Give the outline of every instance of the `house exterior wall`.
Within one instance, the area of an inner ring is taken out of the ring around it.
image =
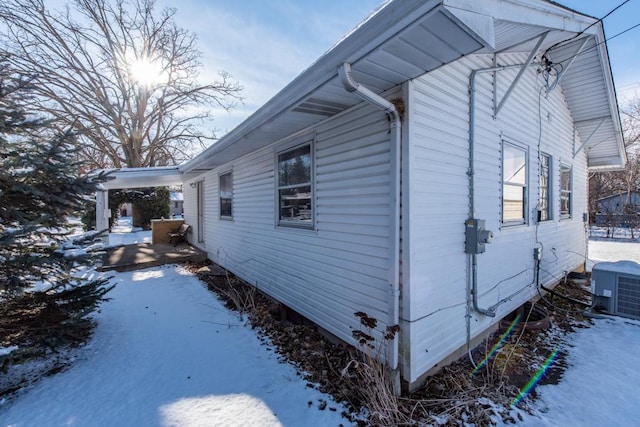
[[[195,182],[202,181],[205,194],[204,242],[189,241],[208,252],[209,258],[345,341],[352,341],[351,330],[361,328],[354,312],[361,311],[379,320],[379,329],[383,331],[388,321],[390,244],[390,179],[389,174],[391,158],[389,126],[385,113],[368,105],[362,104],[325,121],[302,135],[281,141],[185,181],[185,221],[194,227],[194,235],[198,233]],[[277,222],[276,157],[281,150],[313,140],[315,228],[308,229],[280,226]],[[221,218],[219,213],[218,175],[232,172],[232,219]]]
[[[535,247],[543,248],[540,282],[549,285],[584,262],[586,242],[583,214],[587,209],[587,183],[586,156],[583,151],[574,156],[573,150],[580,145],[561,87],[557,87],[548,94],[540,91],[544,81],[534,67],[529,67],[494,121],[493,114],[493,73],[479,74],[476,81],[475,204],[476,218],[486,220],[486,228],[494,233],[493,243],[486,245],[486,252],[478,255],[478,281],[479,307],[486,309],[500,302],[494,318],[469,310],[470,337],[477,336],[521,304],[536,295],[533,252]],[[465,221],[469,216],[469,182],[467,173],[469,154],[469,80],[472,70],[494,66],[491,55],[471,55],[409,82],[407,96],[408,114],[404,129],[403,178],[403,252],[402,355],[403,377],[410,382],[416,381],[448,356],[467,345],[467,330],[469,261],[465,252]],[[527,219],[524,225],[507,226],[502,223],[502,153],[503,139],[527,149]],[[551,220],[537,223],[539,151],[551,156]],[[570,218],[560,218],[560,164],[572,167],[572,214]],[[497,72],[496,83],[498,103],[520,69]],[[500,55],[500,65],[524,63],[527,54]]]
[[[361,105],[324,122],[300,136],[288,138],[185,181],[185,221],[194,227],[190,241],[206,251],[211,259],[344,340],[351,341],[351,330],[361,328],[353,313],[360,310],[381,321],[378,330],[384,330],[388,318],[390,241],[390,169],[389,124],[384,114],[371,106]],[[533,247],[543,247],[540,283],[549,285],[584,262],[586,241],[582,213],[586,211],[587,179],[585,152],[572,153],[580,145],[560,85],[547,95],[539,91],[544,83],[534,68],[528,68],[496,119],[492,118],[494,77],[490,73],[478,75],[476,114],[476,218],[484,219],[496,238],[478,258],[479,307],[487,308],[511,296],[497,308],[495,319],[470,311],[470,337],[476,337],[535,294]],[[403,379],[413,383],[466,343],[469,264],[464,249],[464,222],[468,218],[469,78],[471,71],[492,66],[492,55],[471,55],[404,84],[404,99],[407,110],[403,124],[403,197],[401,327],[401,363]],[[277,226],[276,158],[279,151],[313,139],[315,228],[311,230]],[[527,220],[524,225],[508,226],[501,223],[502,149],[504,140],[527,149]],[[551,156],[551,220],[536,223],[539,173],[538,151]],[[561,164],[572,167],[572,217],[560,217],[559,185]],[[219,175],[229,172],[233,175],[233,219],[219,217]],[[498,72],[495,82],[500,100],[519,69]],[[197,182],[204,188],[202,241],[198,243]],[[527,55],[500,55],[504,64],[523,63]]]

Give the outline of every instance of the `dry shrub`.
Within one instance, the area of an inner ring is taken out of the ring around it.
[[[406,425],[410,418],[401,411],[398,397],[394,394],[389,372],[385,365],[366,353],[359,353],[360,358],[351,360],[343,370],[343,378],[352,391],[359,394],[359,399],[366,410],[369,425],[378,426],[391,426]]]
[[[357,312],[353,314],[360,319],[360,323],[364,330],[353,330],[352,334],[355,340],[359,343],[361,351],[355,353],[356,357],[349,362],[342,371],[342,376],[353,391],[359,394],[359,398],[367,412],[369,425],[380,426],[395,426],[408,424],[409,417],[400,410],[398,398],[394,392],[392,374],[381,360],[381,356],[387,345],[395,336],[398,331],[397,325],[388,327],[381,341],[375,340],[373,331],[377,326],[377,320],[362,312]]]
[[[384,364],[380,363],[378,356],[397,331],[397,327],[385,333],[380,343],[375,341],[377,321],[361,312],[354,313],[360,320],[361,330],[353,332],[354,339],[361,345],[359,351],[349,345],[329,342],[312,324],[297,324],[282,319],[279,304],[232,275],[220,276],[200,276],[228,307],[248,314],[251,325],[259,330],[260,335],[265,343],[274,347],[283,359],[295,365],[300,375],[309,381],[308,386],[330,394],[349,408],[349,412],[343,412],[345,418],[360,425],[395,426],[437,425],[442,426],[458,426],[462,425],[489,426],[501,423],[517,423],[520,411],[528,409],[526,401],[514,408],[510,404],[552,350],[564,346],[564,334],[585,322],[578,312],[564,301],[553,301],[549,308],[554,322],[551,329],[545,332],[517,330],[508,336],[484,366],[473,374],[475,368],[467,357],[442,368],[437,374],[430,377],[419,391],[399,397],[394,396],[391,378]],[[501,331],[488,339],[471,353],[476,364],[489,355],[501,336]],[[562,356],[545,376],[543,383],[555,382],[561,375],[563,363]],[[323,400],[308,404],[322,410],[339,410],[330,402]],[[565,293],[573,291],[560,288]]]
[[[216,293],[225,304],[228,309],[236,311],[242,316],[247,315],[250,320],[256,317],[257,306],[256,301],[256,288],[247,284],[241,280],[227,272],[224,276],[200,276],[207,284],[208,288]]]

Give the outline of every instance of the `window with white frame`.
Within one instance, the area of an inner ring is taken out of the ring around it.
[[[561,165],[560,170],[560,213],[562,217],[570,217],[572,212],[572,168],[567,165]]]
[[[502,182],[503,186],[502,199],[502,222],[506,224],[522,224],[526,222],[527,188],[527,150],[505,142],[503,145],[503,178]]]
[[[550,202],[551,198],[550,191],[550,171],[551,159],[549,155],[541,154],[540,157],[539,186],[538,221],[546,221],[551,219],[551,213]]]
[[[307,227],[313,227],[313,205],[312,201],[313,187],[312,183],[313,165],[312,146],[310,142],[278,154],[277,158],[278,178],[278,225],[285,225]]]
[[[232,176],[232,172],[228,172],[219,175],[219,212],[220,218],[225,219],[231,219],[233,212],[233,199]]]

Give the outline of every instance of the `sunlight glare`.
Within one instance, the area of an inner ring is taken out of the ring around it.
[[[150,86],[167,82],[166,73],[163,69],[162,65],[157,61],[153,61],[147,58],[139,58],[131,61],[129,65],[129,71],[131,79],[135,82],[145,86]]]
[[[282,425],[269,407],[259,398],[246,394],[229,394],[215,396],[213,395],[183,398],[171,403],[163,405],[159,408],[162,426],[181,426],[185,427],[211,425],[252,425],[264,427],[281,427]]]
[[[135,272],[132,275],[132,280],[135,281],[142,281],[150,279],[161,278],[165,276],[165,275],[164,271],[160,270],[149,270],[151,271]]]

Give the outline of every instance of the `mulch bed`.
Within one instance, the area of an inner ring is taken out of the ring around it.
[[[528,400],[517,403],[517,411],[512,404],[523,388],[542,366],[551,353],[557,351],[557,357],[551,368],[546,370],[539,383],[558,383],[566,366],[566,336],[577,328],[587,327],[590,321],[582,315],[583,307],[562,297],[566,296],[589,303],[588,285],[569,281],[562,282],[555,290],[561,296],[547,295],[536,303],[548,309],[551,326],[545,330],[531,330],[516,327],[509,336],[502,337],[504,330],[497,331],[471,353],[476,367],[501,339],[502,344],[483,367],[475,372],[469,358],[462,358],[428,379],[424,387],[412,394],[404,394],[396,400],[398,413],[386,418],[388,422],[366,418],[370,396],[346,373],[349,367],[362,360],[362,354],[352,346],[328,338],[319,332],[317,327],[299,316],[283,316],[283,306],[255,290],[231,274],[210,274],[206,272],[198,275],[211,291],[215,292],[229,309],[237,310],[247,316],[250,325],[258,330],[263,341],[277,352],[282,359],[295,365],[299,374],[309,382],[308,386],[332,395],[336,402],[344,402],[351,412],[342,412],[347,420],[363,425],[378,424],[415,425],[432,424],[458,426],[461,420],[480,426],[494,425],[499,418],[504,422],[517,422],[518,412],[528,409]],[[320,410],[338,410],[330,401],[308,402]],[[529,395],[528,399],[536,399],[535,388]],[[191,271],[198,272],[199,266],[194,265]]]
[[[238,311],[258,333],[262,341],[283,360],[294,365],[300,375],[308,381],[307,386],[331,395],[335,401],[309,401],[308,405],[322,410],[339,411],[339,407],[334,402],[342,402],[349,410],[342,413],[346,420],[362,425],[415,425],[434,424],[457,427],[462,422],[479,426],[494,425],[499,419],[506,423],[518,421],[518,412],[528,410],[528,399],[518,403],[515,412],[513,403],[520,391],[537,372],[552,352],[558,351],[558,356],[551,368],[545,371],[540,384],[558,383],[566,366],[567,336],[577,328],[589,327],[589,320],[582,315],[583,307],[574,301],[590,301],[588,284],[567,280],[536,303],[548,309],[551,326],[543,331],[516,327],[510,335],[503,337],[504,330],[497,331],[471,353],[477,367],[498,342],[503,341],[489,360],[477,372],[468,357],[446,366],[429,379],[421,389],[411,394],[405,393],[396,400],[392,414],[371,414],[372,388],[362,386],[363,382],[354,380],[354,371],[367,362],[356,348],[320,332],[316,326],[226,271],[218,268],[202,268],[202,264],[188,266],[229,309]],[[21,351],[11,356],[23,359],[0,367],[4,382],[0,382],[0,398],[10,396],[16,391],[43,376],[55,374],[70,365],[74,348],[84,343],[90,338],[94,325],[90,319],[75,322],[75,328],[52,326],[66,323],[62,317],[72,315],[43,297],[43,301],[26,301],[0,305],[0,347],[20,343]],[[7,376],[8,366],[23,366]],[[32,327],[18,328],[25,320]],[[535,388],[527,398],[536,399]]]

